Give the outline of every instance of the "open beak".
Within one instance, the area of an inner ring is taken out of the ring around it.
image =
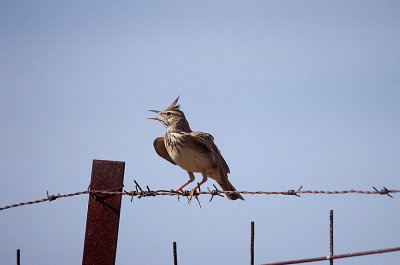
[[[159,118],[158,117],[154,118],[146,118],[149,119],[161,121],[163,120],[163,118]],[[161,115],[160,112],[161,111],[153,110],[148,110],[150,111],[158,114]]]

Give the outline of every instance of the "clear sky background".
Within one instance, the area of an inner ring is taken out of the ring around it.
[[[133,180],[157,190],[176,188],[188,180],[186,172],[158,157],[152,146],[153,138],[166,134],[163,125],[145,118],[154,116],[146,110],[165,108],[178,96],[192,129],[211,133],[231,169],[230,180],[238,190],[286,191],[303,185],[304,190],[336,190],[353,189],[372,190],[372,186],[400,189],[400,1],[283,1],[0,1],[0,206],[43,198],[46,194],[69,193],[85,190],[89,185],[92,159],[126,161],[125,190],[134,189]],[[256,264],[292,259],[329,255],[329,210],[333,208],[335,217],[335,254],[400,246],[400,194],[394,194],[394,198],[374,195],[355,195],[245,196],[245,202],[216,197],[211,204],[208,197],[201,197],[202,209],[195,201],[190,205],[173,197],[145,198],[132,202],[124,196],[122,204],[116,264],[172,264],[172,242],[177,241],[179,264],[249,264],[250,222],[256,221]],[[15,264],[16,248],[22,250],[22,264],[81,264],[88,197],[84,195],[0,212],[0,264]],[[335,264],[396,264],[400,258],[400,252],[335,261]],[[212,187],[213,181],[209,180],[204,187]]]

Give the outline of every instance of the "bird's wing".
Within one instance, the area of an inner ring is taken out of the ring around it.
[[[153,143],[154,147],[155,150],[158,155],[171,163],[175,165],[177,164],[172,160],[172,159],[168,153],[165,146],[164,141],[164,137],[159,137],[155,139]]]
[[[200,132],[192,132],[191,135],[195,136],[199,140],[204,143],[207,144],[208,148],[214,153],[219,161],[220,165],[226,173],[230,173],[230,170],[226,162],[220,152],[218,148],[215,144],[214,142],[214,138],[211,134]]]
[[[220,152],[217,146],[215,145],[213,136],[211,134],[200,132],[192,132],[190,137],[192,146],[199,151],[208,152],[212,152],[216,158],[216,162],[219,174],[219,178],[215,179],[223,190],[236,191],[234,187],[230,182],[227,175],[230,171],[228,166],[226,162]],[[229,199],[234,200],[239,199],[244,200],[244,198],[239,194],[225,194]]]
[[[209,152],[211,152],[215,155],[217,167],[220,173],[220,179],[224,186],[229,186],[228,182],[229,183],[227,174],[230,173],[229,168],[225,161],[216,145],[215,145],[213,136],[211,134],[200,132],[192,132],[190,137],[192,144],[196,149],[201,150],[209,150]]]

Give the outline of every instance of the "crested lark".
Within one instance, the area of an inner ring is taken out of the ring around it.
[[[181,192],[182,189],[190,183],[195,180],[194,172],[202,174],[203,178],[199,186],[207,181],[208,177],[212,178],[219,184],[223,191],[237,191],[228,180],[228,174],[230,171],[228,166],[214,142],[214,138],[211,134],[200,132],[194,132],[190,129],[189,124],[180,108],[177,104],[179,97],[164,111],[150,110],[162,116],[162,118],[148,118],[160,121],[167,129],[166,133],[164,137],[159,137],[154,140],[154,147],[157,154],[171,163],[178,166],[187,171],[190,179],[176,190]],[[240,199],[245,200],[240,194],[226,194],[227,197],[232,200]],[[197,187],[197,186],[191,190],[191,198]]]

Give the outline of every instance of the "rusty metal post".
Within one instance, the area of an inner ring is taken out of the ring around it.
[[[250,264],[253,265],[254,265],[254,223],[252,220],[251,225],[251,259]]]
[[[177,249],[176,242],[173,242],[173,253],[174,261],[174,265],[175,265],[179,264],[177,262]]]
[[[333,210],[330,210],[330,256],[331,258],[334,254],[333,245]],[[334,259],[330,258],[330,265],[333,265],[333,260]]]
[[[111,265],[115,264],[119,222],[121,201],[122,194],[112,194],[90,193],[88,207],[82,265]],[[125,164],[124,162],[97,160],[93,160],[90,190],[122,191]]]
[[[20,265],[20,249],[17,249],[17,265]]]

